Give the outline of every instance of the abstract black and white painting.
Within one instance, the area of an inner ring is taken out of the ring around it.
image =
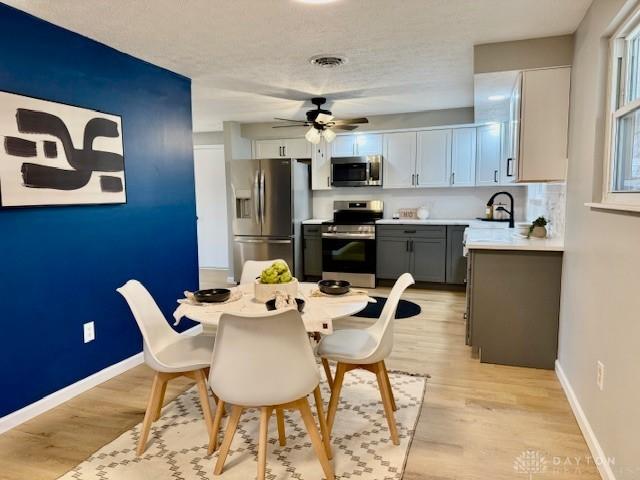
[[[48,205],[104,204],[126,202],[122,129],[121,117],[87,109],[0,91],[0,199],[2,207]]]

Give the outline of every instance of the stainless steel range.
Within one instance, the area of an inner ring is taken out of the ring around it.
[[[375,221],[383,217],[383,201],[334,201],[334,221],[326,222],[321,226],[322,235],[323,267],[322,279],[340,279],[349,281],[352,285],[370,288],[375,288],[376,261]]]

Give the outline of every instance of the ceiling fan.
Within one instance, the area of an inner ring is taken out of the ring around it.
[[[368,123],[368,119],[363,117],[361,118],[345,119],[341,120],[335,119],[330,111],[321,107],[327,102],[326,98],[322,97],[313,97],[310,102],[318,108],[307,111],[306,116],[307,120],[299,120],[276,118],[274,119],[295,123],[287,125],[277,125],[272,128],[282,128],[308,126],[312,127],[305,134],[305,139],[314,144],[319,144],[322,137],[328,142],[332,142],[336,136],[334,129],[351,131],[357,128],[357,124],[364,124]]]

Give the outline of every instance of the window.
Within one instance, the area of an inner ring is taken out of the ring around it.
[[[636,10],[624,22],[611,39],[611,51],[609,112],[608,133],[609,137],[603,199],[603,203],[640,207],[640,10]]]

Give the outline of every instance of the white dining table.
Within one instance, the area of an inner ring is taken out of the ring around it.
[[[316,283],[300,282],[298,296],[305,300],[305,306],[301,316],[307,331],[311,333],[331,334],[333,330],[333,320],[355,314],[364,309],[369,302],[373,303],[377,302],[365,292],[360,293],[357,291],[343,296],[318,295]],[[254,296],[254,284],[245,284],[232,288],[232,299],[237,296],[237,300],[223,303],[197,304],[184,299],[179,300],[179,304],[174,313],[175,325],[179,323],[182,318],[187,318],[205,325],[217,325],[222,314],[226,313],[240,315],[257,315],[267,312],[266,305],[262,302],[257,301]]]

